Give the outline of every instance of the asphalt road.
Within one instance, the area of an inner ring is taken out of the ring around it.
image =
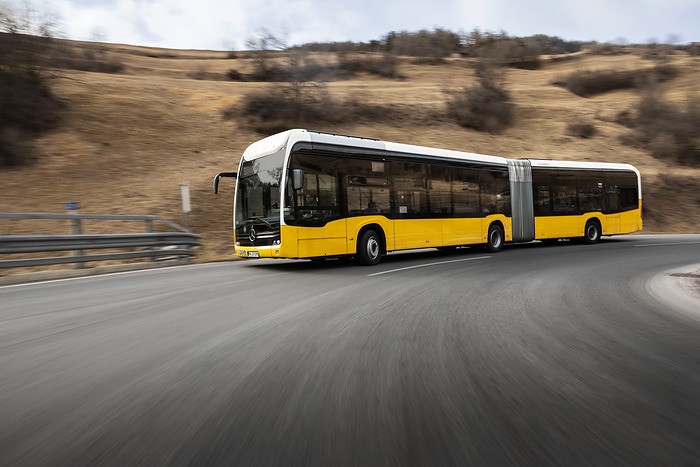
[[[0,287],[0,465],[534,465],[700,465],[700,319],[677,311],[648,290],[652,277],[670,269],[700,263],[700,236],[634,237],[609,238],[594,246],[573,244],[509,246],[496,255],[469,248],[448,254],[435,251],[392,255],[375,267],[361,267],[348,262],[243,261],[172,268],[41,283]]]

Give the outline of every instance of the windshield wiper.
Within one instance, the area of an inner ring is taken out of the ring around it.
[[[248,221],[252,220],[256,221],[260,221],[267,225],[269,227],[273,229],[274,229],[274,225],[267,220],[261,216],[256,216],[248,218]]]

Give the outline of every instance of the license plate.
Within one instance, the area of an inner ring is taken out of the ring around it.
[[[253,258],[259,258],[259,252],[255,251],[249,251],[247,255],[248,257]]]

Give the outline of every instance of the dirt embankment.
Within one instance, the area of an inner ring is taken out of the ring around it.
[[[235,170],[244,147],[261,137],[242,122],[223,119],[222,111],[239,104],[246,93],[279,85],[224,80],[229,69],[250,73],[254,64],[249,58],[231,59],[219,52],[175,51],[149,53],[148,49],[113,45],[105,53],[125,66],[120,74],[62,71],[54,84],[56,94],[67,106],[60,126],[34,143],[38,157],[33,165],[0,169],[0,212],[63,212],[63,202],[79,201],[82,213],[155,214],[180,223],[180,182],[189,182],[191,193],[190,229],[202,236],[203,245],[197,261],[232,259],[231,226],[233,184],[224,182],[217,197],[212,192],[212,178],[217,172]],[[388,106],[402,106],[411,110],[405,120],[359,122],[341,127],[331,126],[313,129],[379,138],[385,140],[517,158],[526,157],[632,163],[640,169],[643,179],[645,233],[700,233],[700,169],[675,165],[673,161],[656,159],[642,149],[622,144],[620,137],[630,130],[614,122],[614,116],[638,103],[641,91],[624,90],[589,98],[579,97],[551,83],[558,78],[581,69],[633,69],[650,65],[636,55],[596,56],[582,54],[571,60],[546,63],[541,70],[508,70],[506,85],[516,104],[515,126],[496,136],[467,130],[443,118],[433,118],[436,113],[444,112],[445,88],[472,84],[474,75],[467,61],[456,59],[437,66],[412,64],[408,58],[400,61],[401,81],[365,76],[355,79],[323,83],[332,95],[350,96]],[[679,54],[670,58],[680,75],[661,85],[667,99],[680,102],[696,91],[700,82],[700,58]],[[572,122],[589,122],[597,128],[594,137],[585,139],[567,135],[567,125]],[[30,233],[31,227],[5,221],[0,224],[0,235]],[[194,79],[202,76],[222,79]]]

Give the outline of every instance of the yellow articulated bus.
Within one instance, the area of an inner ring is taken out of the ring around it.
[[[320,259],[353,255],[361,264],[374,265],[388,252],[421,248],[449,249],[467,245],[483,245],[491,252],[500,251],[505,243],[577,237],[590,244],[597,243],[602,235],[615,235],[638,231],[642,228],[640,171],[628,164],[575,162],[535,159],[513,160],[499,157],[394,143],[365,138],[295,129],[270,136],[250,145],[242,155],[238,172],[223,172],[216,175],[213,188],[217,193],[220,177],[236,177],[233,220],[236,255],[246,258],[297,258]]]

